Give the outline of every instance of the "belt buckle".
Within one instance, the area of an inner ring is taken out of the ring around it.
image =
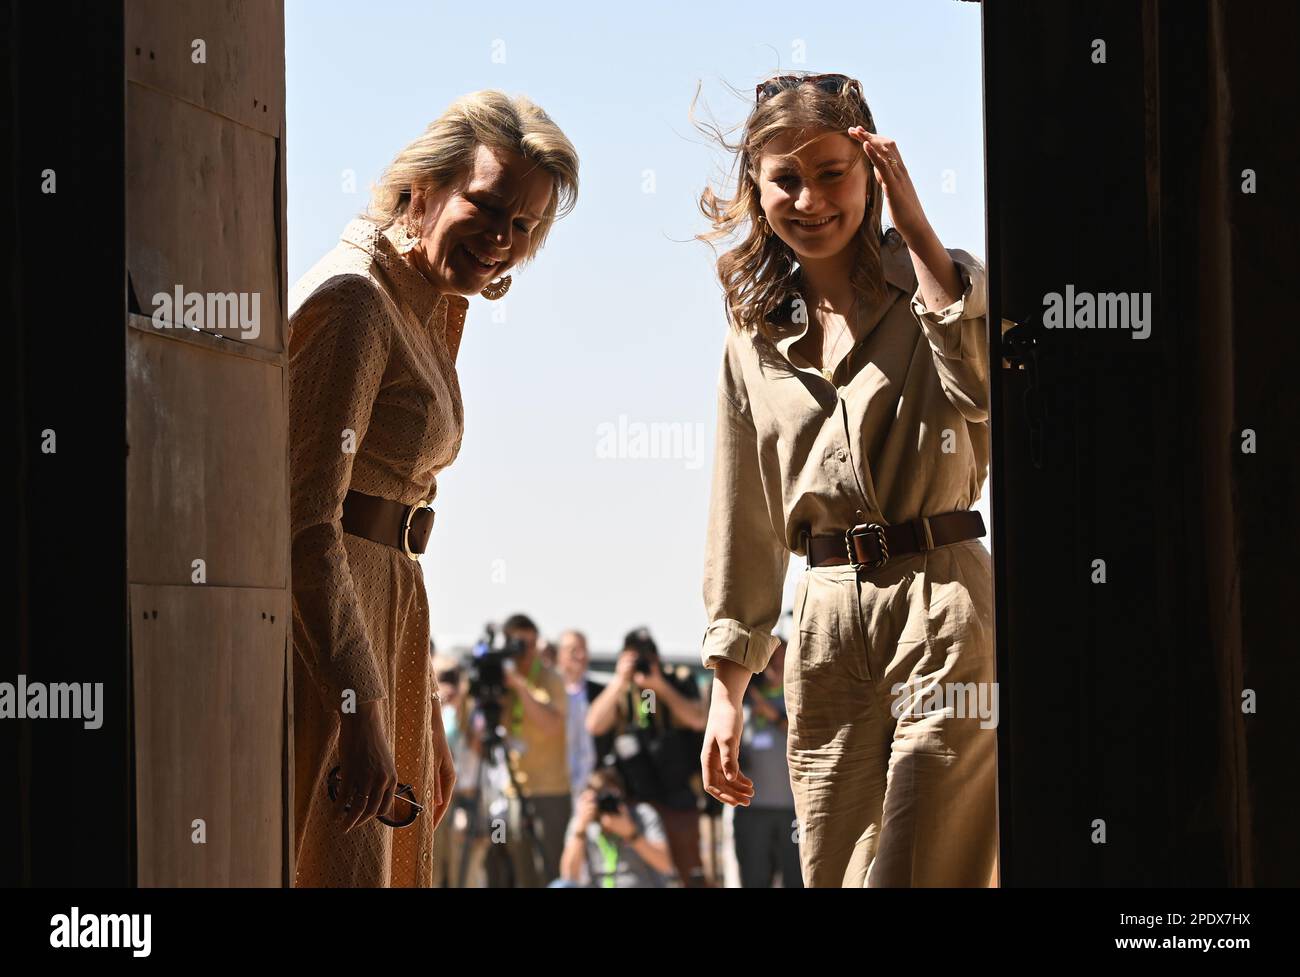
[[[411,559],[418,562],[421,554],[411,550],[409,546],[409,532],[414,514],[418,509],[430,509],[429,500],[422,499],[408,508],[403,518],[401,529],[401,539],[402,547],[406,555]]]
[[[883,567],[889,560],[888,548],[883,526],[877,523],[870,523],[856,526],[845,532],[846,549],[849,563],[857,571],[864,569],[874,570]],[[872,532],[876,538],[882,557],[878,560],[860,564],[856,559],[856,555],[853,544],[853,536],[858,535],[865,535]]]

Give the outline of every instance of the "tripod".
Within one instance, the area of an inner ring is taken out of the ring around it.
[[[471,853],[480,839],[492,836],[492,810],[484,810],[486,776],[489,767],[504,766],[520,812],[520,824],[536,876],[540,879],[544,874],[543,846],[537,835],[535,810],[531,801],[521,789],[502,733],[500,700],[484,703],[481,709],[486,730],[482,745],[482,755],[476,770],[473,807],[469,812],[465,843],[461,852],[457,886],[464,887]],[[507,887],[514,888],[521,880],[515,878],[514,865],[501,844],[490,846],[485,862],[485,871],[490,883],[493,877],[504,878]]]

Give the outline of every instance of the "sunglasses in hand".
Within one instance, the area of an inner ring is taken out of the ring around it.
[[[399,784],[395,794],[395,809],[400,810],[400,804],[406,804],[407,812],[402,819],[395,820],[383,815],[377,815],[379,821],[389,827],[398,828],[409,826],[418,818],[424,807],[416,801],[413,785]],[[337,802],[339,790],[342,786],[341,767],[336,765],[329,773],[327,780],[327,791],[331,802]],[[345,812],[351,809],[350,804],[344,807]]]

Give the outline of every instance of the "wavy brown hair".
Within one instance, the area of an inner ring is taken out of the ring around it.
[[[809,137],[796,148],[800,149],[829,132],[844,132],[855,125],[875,134],[874,118],[858,84],[850,82],[831,92],[806,82],[784,89],[757,104],[743,124],[740,140],[733,144],[715,124],[696,122],[696,126],[734,155],[735,195],[725,198],[706,186],[698,203],[713,230],[696,236],[707,243],[743,235],[738,243],[719,257],[716,264],[731,327],[773,339],[773,323],[798,283],[797,257],[763,219],[758,182],[761,158],[770,140],[787,131],[802,131]],[[855,293],[867,304],[876,302],[884,293],[880,246],[894,231],[882,236],[883,193],[873,169],[868,166],[867,205],[863,221],[850,245],[858,248],[850,283]],[[865,153],[859,153],[861,163],[866,161]]]

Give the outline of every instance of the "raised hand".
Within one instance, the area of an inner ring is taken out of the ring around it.
[[[875,169],[883,190],[890,220],[910,247],[923,237],[929,226],[918,195],[896,144],[893,140],[868,131],[859,125],[847,130],[848,136],[859,142]]]

